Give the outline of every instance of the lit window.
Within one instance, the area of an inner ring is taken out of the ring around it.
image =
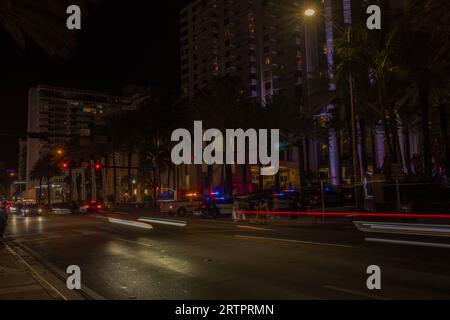
[[[90,129],[89,129],[83,128],[85,129],[80,129],[80,136],[86,136],[84,137],[91,136],[91,132]]]
[[[96,108],[88,107],[84,107],[83,110],[83,112],[94,114],[98,113],[97,112],[97,109]]]

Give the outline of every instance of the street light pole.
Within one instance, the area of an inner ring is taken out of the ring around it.
[[[357,141],[356,118],[355,103],[354,99],[353,86],[353,78],[352,73],[353,72],[349,71],[348,80],[350,100],[351,125],[352,137],[352,153],[353,181],[354,192],[355,202],[355,210],[358,210],[359,206],[359,195],[358,172],[358,158]],[[345,33],[347,42],[350,43],[351,39],[351,26],[347,25],[345,29],[334,20],[330,17],[324,16],[324,18],[329,20],[340,32]],[[316,10],[309,8],[304,11],[304,15],[310,17],[316,15]]]

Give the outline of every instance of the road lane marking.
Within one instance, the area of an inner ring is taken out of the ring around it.
[[[251,236],[235,235],[235,237],[240,238],[246,239],[261,240],[268,240],[293,243],[307,244],[311,245],[330,246],[336,247],[351,248],[357,248],[354,246],[345,245],[339,244],[325,243],[317,242],[305,241],[288,239],[284,239],[267,237]]]
[[[23,264],[31,271],[43,288],[45,291],[45,288],[41,285],[43,284],[47,285],[50,288],[65,300],[68,300],[62,293],[51,284],[44,278],[29,264],[17,253],[8,245],[4,244],[7,250],[18,260]]]
[[[387,239],[377,238],[365,238],[365,241],[370,242],[388,243],[391,244],[409,245],[416,246],[431,247],[442,248],[450,248],[450,244],[437,243],[425,242],[416,241],[400,240]]]
[[[274,229],[264,228],[251,226],[243,225],[237,225],[237,228],[253,230],[262,231],[274,231]]]
[[[113,218],[107,218],[107,219],[110,223],[114,223],[124,225],[136,227],[145,229],[152,230],[153,228],[154,227],[149,224],[140,222],[126,220]]]
[[[119,238],[115,239],[123,242],[126,242],[140,245],[152,248],[154,248],[154,246],[152,245],[141,242],[136,241],[128,240],[121,238]]]
[[[331,285],[327,285],[323,287],[330,290],[331,290],[347,293],[359,296],[366,298],[378,300],[392,300],[389,298],[383,297],[366,293],[360,291],[349,289]]]
[[[177,220],[173,220],[156,218],[144,217],[142,217],[137,220],[143,222],[148,222],[152,223],[168,225],[173,226],[184,227],[188,224],[187,223],[186,221]]]

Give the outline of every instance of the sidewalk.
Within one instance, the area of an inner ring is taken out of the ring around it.
[[[62,299],[62,297],[57,295],[47,282],[36,273],[32,267],[16,253],[12,250],[10,246],[0,240],[0,300],[49,300]]]

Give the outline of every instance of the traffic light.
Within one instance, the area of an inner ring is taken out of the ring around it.
[[[62,170],[66,170],[70,168],[70,164],[67,162],[61,162],[59,165],[60,169]]]
[[[94,168],[96,171],[100,171],[102,168],[102,164],[100,163],[95,163]]]

